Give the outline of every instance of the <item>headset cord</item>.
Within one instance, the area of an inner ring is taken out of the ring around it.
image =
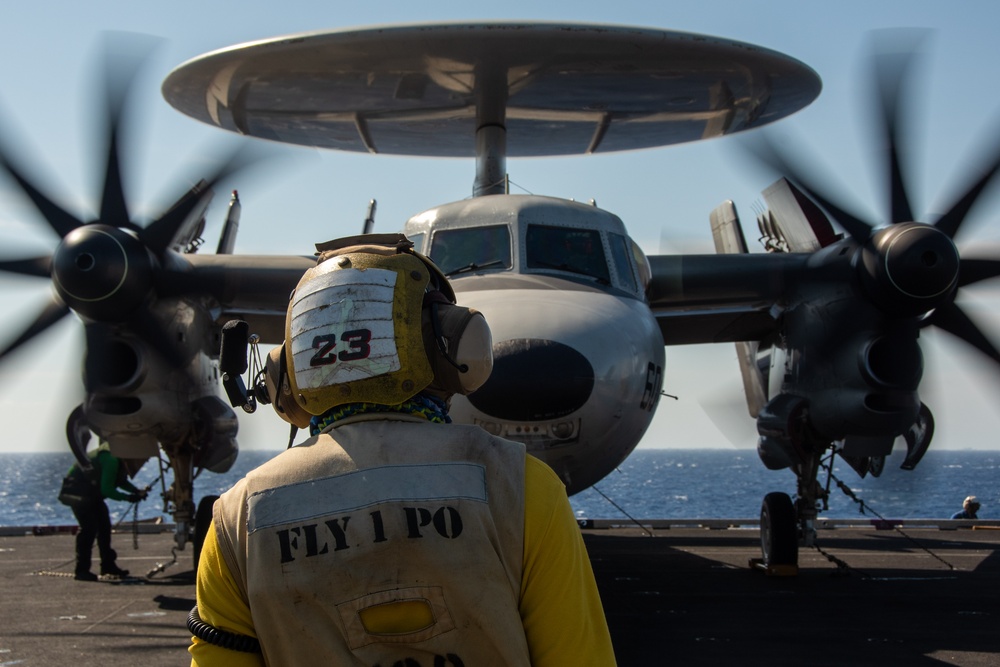
[[[190,611],[187,622],[187,628],[194,636],[216,646],[236,651],[248,653],[262,653],[259,640],[254,637],[221,630],[204,622],[199,616],[197,604]]]

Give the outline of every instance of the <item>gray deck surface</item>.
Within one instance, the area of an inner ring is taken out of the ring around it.
[[[906,534],[867,527],[820,530],[819,547],[845,565],[839,566],[814,549],[803,549],[797,576],[773,577],[749,567],[749,560],[759,555],[759,534],[753,529],[710,530],[688,526],[645,533],[637,528],[589,529],[585,531],[620,665],[967,665],[1000,665],[1000,530],[903,528]],[[118,582],[83,583],[72,580],[73,536],[67,534],[0,536],[0,665],[90,666],[139,665],[146,667],[188,664],[186,618],[195,598],[190,545],[167,570],[147,580],[143,575],[158,564],[171,562],[171,533],[140,534],[136,551],[129,531],[114,536],[120,564],[141,577]]]

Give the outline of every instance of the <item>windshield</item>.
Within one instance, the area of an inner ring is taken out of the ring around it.
[[[629,291],[633,293],[637,291],[636,283],[632,268],[632,265],[629,259],[630,253],[627,238],[621,235],[609,232],[608,236],[617,277],[620,283]]]
[[[592,230],[536,225],[529,225],[526,236],[526,260],[528,268],[555,269],[592,277],[603,284],[610,284],[610,275],[599,231]]]
[[[509,229],[503,225],[436,231],[432,238],[430,257],[446,276],[453,276],[482,269],[511,269],[511,246]]]

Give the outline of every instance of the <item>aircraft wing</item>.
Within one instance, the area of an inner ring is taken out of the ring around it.
[[[666,345],[676,345],[763,340],[775,331],[784,298],[805,273],[809,255],[804,253],[762,254],[697,255],[662,255],[649,257],[652,275],[647,293],[650,307],[660,326]]]
[[[316,264],[315,258],[307,256],[205,255],[179,255],[178,264],[171,272],[178,284],[195,288],[214,302],[212,310],[217,322],[221,324],[233,319],[248,321],[250,333],[259,335],[264,344],[278,344],[283,340],[286,309],[289,297],[304,272]]]

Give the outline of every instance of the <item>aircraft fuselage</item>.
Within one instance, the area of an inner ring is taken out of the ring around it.
[[[570,493],[576,493],[599,481],[629,455],[648,427],[659,398],[663,378],[664,348],[662,334],[643,296],[649,273],[644,255],[628,237],[620,218],[595,207],[565,200],[536,196],[492,195],[441,206],[411,218],[403,231],[448,274],[461,304],[484,312],[493,334],[494,371],[487,383],[470,397],[455,396],[450,413],[457,422],[476,424],[494,434],[525,443],[531,453],[548,463],[562,477]]]

